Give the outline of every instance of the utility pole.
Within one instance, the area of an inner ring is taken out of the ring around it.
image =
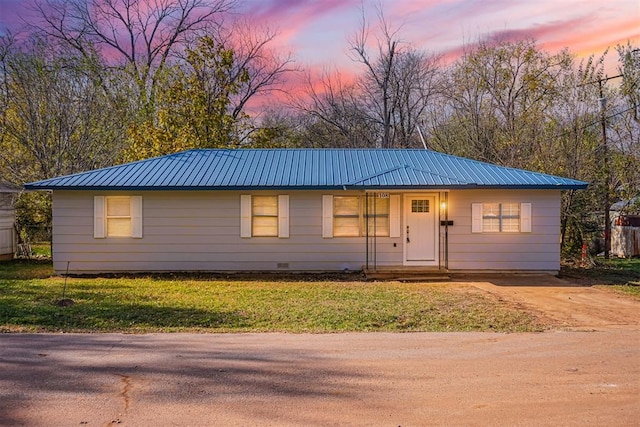
[[[604,253],[605,259],[610,259],[611,237],[610,210],[611,201],[610,190],[611,176],[607,135],[606,110],[606,99],[603,92],[603,83],[613,79],[624,77],[623,73],[612,77],[606,77],[579,85],[581,86],[598,83],[599,89],[599,99],[601,114],[602,142],[603,167],[604,181],[604,198],[603,202],[604,206]]]
[[[604,187],[604,239],[605,241],[604,256],[607,261],[610,257],[611,239],[610,235],[611,231],[610,216],[610,187],[611,177],[609,160],[608,145],[606,127],[606,98],[604,97],[602,85],[603,79],[598,80],[599,88],[599,99],[601,111],[602,143],[604,170],[604,178],[605,182]]]
[[[601,112],[602,144],[603,159],[604,187],[604,234],[605,246],[604,253],[605,259],[610,259],[611,237],[610,210],[611,200],[610,190],[611,180],[611,176],[608,145],[607,136],[606,109],[606,99],[603,92],[603,84],[610,80],[624,77],[624,74],[620,74],[610,77],[605,77],[597,80],[581,84],[581,86],[598,83],[599,89],[599,100]],[[634,54],[640,51],[640,49],[633,49],[630,54]]]

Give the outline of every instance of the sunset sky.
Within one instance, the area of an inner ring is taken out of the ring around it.
[[[455,59],[464,45],[486,37],[516,38],[526,36],[534,37],[543,49],[553,53],[566,46],[579,56],[600,55],[607,48],[630,40],[636,47],[640,42],[640,0],[380,0],[243,0],[239,10],[257,23],[265,25],[279,32],[276,42],[278,48],[292,53],[300,66],[307,69],[336,68],[346,72],[357,70],[356,65],[349,59],[347,38],[359,28],[362,4],[374,29],[377,22],[376,5],[381,3],[390,26],[397,30],[400,38],[418,48],[434,53],[442,54],[449,59]],[[15,32],[22,27],[19,17],[30,0],[0,0],[0,32],[10,29]],[[609,54],[608,71],[615,72],[615,51]]]

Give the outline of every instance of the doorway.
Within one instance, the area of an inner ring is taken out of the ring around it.
[[[405,222],[404,235],[404,265],[429,266],[434,266],[438,265],[438,226],[437,228],[438,214],[437,195],[433,194],[404,194],[404,201]]]

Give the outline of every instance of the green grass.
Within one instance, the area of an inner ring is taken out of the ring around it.
[[[621,285],[632,284],[640,281],[640,258],[632,258],[628,259],[614,258],[607,260],[603,258],[596,258],[591,266],[587,267],[573,266],[563,266],[561,273],[568,277],[580,279],[589,284],[612,285]]]
[[[389,282],[373,283],[358,281],[281,281],[267,275],[265,280],[231,280],[192,276],[174,277],[165,276],[102,278],[67,278],[66,297],[75,301],[71,307],[60,307],[55,304],[62,298],[65,278],[52,276],[51,263],[28,261],[0,263],[0,332],[62,331],[67,332],[173,332],[182,331],[223,332],[260,332],[275,331],[294,332],[397,331],[540,331],[542,327],[533,316],[510,308],[473,288],[446,288],[421,284],[405,284]]]
[[[640,283],[636,284],[618,285],[612,285],[605,287],[607,288],[623,294],[630,295],[636,298],[640,299]]]
[[[587,284],[596,286],[622,294],[631,296],[636,298],[640,298],[640,258],[612,258],[608,260],[601,258],[597,258],[591,267],[563,266],[561,274],[568,277]]]
[[[623,270],[631,274],[636,276],[636,278],[640,278],[640,258],[612,258],[608,260],[602,260],[601,263],[602,265],[611,269],[618,270]]]
[[[34,257],[45,258],[50,258],[51,256],[51,244],[47,242],[43,243],[41,243],[31,244],[31,246],[32,252]]]

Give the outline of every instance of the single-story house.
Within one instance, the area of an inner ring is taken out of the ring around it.
[[[26,184],[28,190],[53,190],[53,258],[55,273],[75,273],[193,271],[337,271],[400,267],[466,271],[558,271],[560,263],[560,190],[587,188],[585,182],[490,164],[427,150],[399,149],[199,149]]]
[[[14,185],[0,181],[0,260],[8,260],[13,259],[17,249],[16,241],[15,222],[16,218],[15,211],[15,200],[17,195],[20,191],[20,188]]]

